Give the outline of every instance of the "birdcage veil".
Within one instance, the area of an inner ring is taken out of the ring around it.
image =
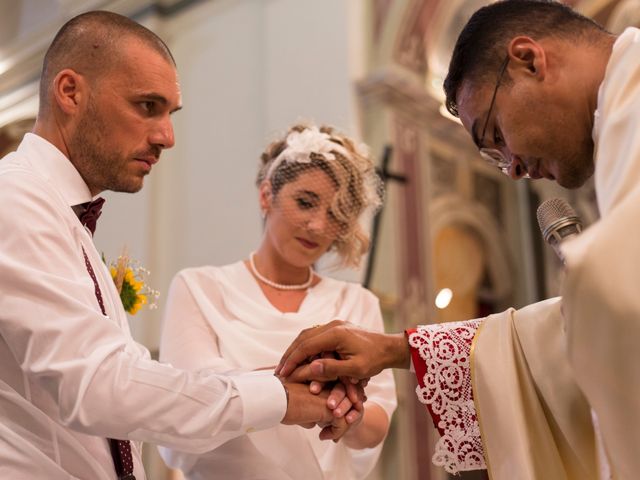
[[[298,124],[290,128],[286,134],[269,145],[261,156],[262,164],[256,181],[259,186],[268,185],[274,207],[283,218],[309,237],[310,249],[318,239],[331,239],[330,250],[335,250],[344,266],[357,266],[369,246],[369,238],[360,221],[363,216],[375,213],[382,205],[384,193],[383,185],[369,156],[369,149],[331,127],[308,124]]]

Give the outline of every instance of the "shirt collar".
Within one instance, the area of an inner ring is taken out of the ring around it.
[[[81,176],[69,159],[55,146],[43,138],[33,133],[27,133],[16,151],[25,156],[35,169],[41,175],[58,190],[70,206],[81,204],[92,200],[91,192]]]

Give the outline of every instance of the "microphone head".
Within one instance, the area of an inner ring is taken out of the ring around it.
[[[556,242],[571,233],[579,233],[582,229],[582,224],[574,209],[562,198],[554,198],[545,201],[537,208],[537,218],[539,226],[545,242],[550,243]]]

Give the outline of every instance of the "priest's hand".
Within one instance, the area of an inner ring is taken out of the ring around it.
[[[370,378],[386,368],[409,368],[410,360],[410,350],[406,339],[403,334],[386,334],[365,330],[343,321],[335,320],[328,324],[303,330],[285,352],[276,370],[276,374],[282,377],[289,377],[296,382],[312,380],[325,381],[335,380],[340,377],[350,377],[353,382]],[[305,364],[310,359],[324,352],[334,352],[334,355],[326,358],[317,358]]]

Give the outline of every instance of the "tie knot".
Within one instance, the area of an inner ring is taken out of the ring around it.
[[[94,200],[80,205],[82,208],[81,213],[78,214],[79,221],[90,230],[92,235],[95,233],[96,225],[97,221],[101,214],[101,210],[103,205],[105,201],[103,197],[99,197]]]

